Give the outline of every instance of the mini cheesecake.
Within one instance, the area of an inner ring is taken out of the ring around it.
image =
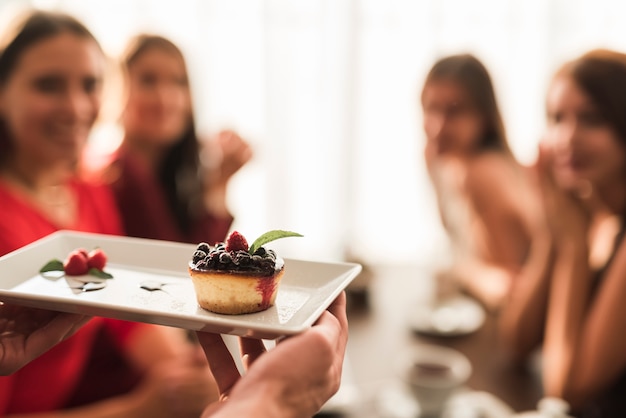
[[[235,231],[229,237],[225,243],[220,243],[213,247],[201,242],[196,248],[188,268],[194,287],[199,305],[204,309],[215,313],[235,315],[251,313],[263,311],[274,305],[280,281],[285,271],[283,259],[276,256],[274,251],[260,247],[250,254],[247,243],[241,234]]]

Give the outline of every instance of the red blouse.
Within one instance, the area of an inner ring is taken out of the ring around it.
[[[94,347],[93,342],[100,330],[107,329],[121,347],[129,341],[131,333],[147,325],[101,318],[94,318],[77,332],[74,336],[59,344],[12,375],[0,377],[0,416],[12,413],[41,412],[61,408],[72,395],[81,377],[82,372]],[[17,194],[5,183],[0,180],[0,256],[10,252],[60,229],[22,197]],[[70,185],[78,203],[78,214],[73,225],[68,229],[100,233],[121,235],[122,230],[112,195],[107,188],[90,185],[76,181]]]
[[[111,184],[127,235],[143,238],[192,243],[206,242],[212,244],[224,240],[233,221],[232,215],[221,219],[207,212],[203,213],[194,223],[189,233],[184,233],[177,224],[175,216],[167,202],[165,194],[156,176],[143,164],[135,158],[119,149],[111,163],[106,169],[106,177]]]
[[[2,216],[0,216],[0,256],[46,236],[60,229],[40,211],[34,208],[31,203],[21,196],[17,194],[5,183],[0,180],[0,206],[2,210]],[[108,188],[75,181],[70,184],[78,205],[78,214],[74,224],[64,229],[69,229],[79,231],[118,235],[123,235],[123,231],[119,217],[115,207],[115,202]]]

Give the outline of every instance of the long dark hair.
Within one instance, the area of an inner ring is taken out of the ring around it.
[[[482,116],[484,121],[484,132],[477,145],[479,151],[490,149],[501,151],[511,156],[504,125],[497,103],[495,92],[491,78],[485,66],[474,56],[470,54],[459,54],[445,57],[438,60],[429,71],[425,80],[422,92],[422,100],[425,88],[433,81],[449,80],[459,84],[468,94],[471,102]]]
[[[589,97],[608,124],[613,127],[624,147],[626,147],[626,54],[606,49],[595,49],[584,54],[578,58],[564,64],[556,73],[554,77],[570,77],[585,93]]]
[[[615,131],[622,146],[626,151],[626,54],[608,49],[594,49],[577,58],[564,64],[554,75],[554,79],[561,77],[570,77],[584,92],[591,100],[597,108],[601,116]],[[626,207],[621,215],[622,227],[618,239],[624,239],[626,224]]]
[[[80,22],[72,16],[61,13],[41,11],[31,11],[24,15],[15,28],[4,41],[0,53],[0,88],[4,88],[11,76],[20,58],[26,50],[36,43],[63,33],[68,33],[91,40],[100,48],[99,43],[90,31]],[[9,155],[12,149],[12,140],[4,119],[0,117],[0,164]]]
[[[157,169],[158,178],[165,194],[168,205],[174,214],[179,227],[184,233],[188,232],[203,207],[203,184],[200,167],[200,148],[195,128],[193,112],[190,112],[188,123],[186,128],[168,151]],[[122,63],[126,72],[140,56],[149,50],[158,49],[178,57],[182,62],[187,75],[185,60],[180,49],[171,41],[161,36],[148,34],[140,34],[131,39],[128,46]]]

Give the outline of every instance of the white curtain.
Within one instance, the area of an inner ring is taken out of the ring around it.
[[[348,250],[367,261],[379,263],[430,262],[445,252],[446,240],[439,224],[434,201],[421,158],[423,139],[418,98],[423,77],[436,58],[449,53],[473,52],[488,66],[495,82],[513,150],[522,163],[531,163],[544,125],[543,99],[550,75],[562,61],[593,47],[626,48],[626,25],[622,24],[626,3],[613,0],[123,0],[4,0],[0,7],[4,23],[22,5],[69,11],[88,25],[111,56],[117,55],[128,37],[142,30],[166,35],[183,47],[190,69],[199,130],[208,134],[224,127],[234,127],[252,143],[256,152],[255,160],[234,178],[230,191],[230,203],[237,220],[234,227],[251,237],[272,228],[291,229],[305,234],[305,239],[277,241],[278,250],[290,257],[336,260]],[[111,147],[119,139],[111,125],[101,125],[94,136],[94,147]]]

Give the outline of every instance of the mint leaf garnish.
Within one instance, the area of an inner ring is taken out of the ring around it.
[[[40,273],[43,273],[53,271],[64,271],[64,267],[63,262],[57,259],[53,259],[48,262],[40,269]]]
[[[90,268],[88,272],[91,275],[100,278],[105,279],[109,279],[113,278],[113,275],[102,270],[101,270],[94,268]]]
[[[303,235],[295,232],[280,230],[273,230],[265,233],[259,237],[253,242],[248,251],[251,255],[255,253],[257,249],[266,244],[272,241],[283,238],[290,237],[303,237]]]

